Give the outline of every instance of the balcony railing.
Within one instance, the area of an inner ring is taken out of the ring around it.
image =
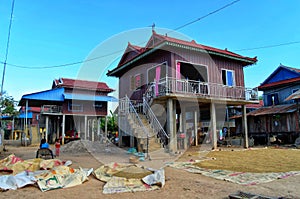
[[[61,106],[53,105],[43,105],[41,109],[41,113],[62,113],[62,108]]]
[[[256,88],[250,89],[252,88],[248,88],[237,86],[227,86],[222,84],[203,82],[191,80],[184,80],[168,77],[162,79],[157,83],[152,83],[150,87],[147,91],[146,96],[148,98],[155,98],[160,96],[164,96],[170,94],[174,94],[193,95],[206,97],[223,98],[243,100],[249,100],[254,101],[258,100],[258,89]]]

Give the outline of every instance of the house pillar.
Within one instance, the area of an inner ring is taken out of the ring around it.
[[[65,114],[63,114],[62,117],[62,124],[61,122],[62,128],[62,146],[64,144],[65,132]]]
[[[56,139],[59,139],[60,135],[59,137],[60,133],[60,129],[59,120],[60,117],[58,115],[57,119],[58,118],[57,120],[56,127],[57,128],[56,133],[57,131],[56,135]]]
[[[198,146],[198,119],[197,115],[198,117],[197,111],[194,111],[194,134],[195,142],[195,146]]]
[[[100,131],[100,127],[101,127],[101,117],[99,117],[97,118],[97,135],[98,135],[98,139],[99,139],[100,136],[100,133],[101,131]],[[99,141],[99,140],[98,140]]]
[[[122,139],[123,135],[122,130],[120,127],[121,123],[121,117],[125,117],[123,116],[119,113],[118,116],[119,114],[118,119],[118,127],[119,139],[118,146],[121,147],[122,145]]]
[[[88,132],[87,124],[88,120],[87,122],[87,115],[83,116],[85,117],[84,124],[84,128],[85,134],[84,135],[84,139],[87,140],[87,132],[88,134],[87,130]]]
[[[92,140],[94,143],[95,137],[95,132],[93,127],[96,125],[97,125],[97,119],[93,119],[92,128]]]
[[[211,132],[210,132],[212,136],[212,147],[213,149],[217,149],[217,133],[216,122],[217,124],[216,119],[216,112],[215,103],[213,102],[211,102],[210,110],[211,124]]]
[[[46,122],[45,120],[46,124],[45,135],[46,142],[48,142],[49,126],[49,117],[50,116],[46,115]]]
[[[105,116],[105,142],[106,144],[108,139],[107,138],[108,134],[107,123],[108,123],[107,116]]]
[[[247,120],[246,105],[242,105],[242,122],[244,134],[244,147],[247,148],[248,148],[249,144],[248,146],[248,131]]]
[[[174,111],[174,101],[172,99],[168,99],[167,102],[167,132],[169,136],[169,151],[172,152],[178,151],[177,150],[177,137],[175,128],[176,124],[175,126],[176,119],[175,121],[176,113],[176,107]],[[176,105],[175,103],[175,107]]]
[[[181,123],[182,127],[182,133],[184,133],[183,148],[186,149],[187,149],[188,137],[186,126],[186,107],[182,105],[181,108],[181,116],[182,120],[181,118],[182,125]]]

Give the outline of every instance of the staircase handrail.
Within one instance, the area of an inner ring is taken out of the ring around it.
[[[163,128],[155,115],[150,106],[144,96],[143,101],[143,112],[153,129],[157,132],[162,132],[164,135],[165,136],[169,139],[169,135],[165,132],[164,128]]]
[[[145,138],[148,138],[149,137],[149,133],[146,129],[141,120],[140,117],[137,112],[135,108],[130,99],[126,96],[125,98],[126,106],[127,106],[127,102],[128,104],[127,110],[125,110],[125,113],[127,113],[137,126],[142,129],[142,130],[146,136]]]

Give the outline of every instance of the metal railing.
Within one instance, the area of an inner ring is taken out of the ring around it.
[[[138,138],[147,138],[149,137],[149,133],[143,124],[134,106],[131,102],[129,98],[127,96],[122,99],[119,100],[119,115],[123,115],[122,118],[121,123],[119,124],[122,131],[125,131],[126,134],[129,134]],[[139,132],[137,134],[133,133],[135,132]],[[142,133],[142,134],[140,133],[141,131]]]
[[[190,80],[186,80],[178,79],[170,77],[166,77],[161,79],[158,83],[151,83],[146,91],[145,96],[147,101],[152,98],[163,96],[167,94],[178,94],[191,95],[212,97],[219,98],[224,98],[244,100],[258,100],[258,88],[247,88],[239,86],[229,86],[221,84],[205,82]]]
[[[62,106],[54,105],[43,105],[41,108],[41,113],[62,113]]]
[[[153,131],[153,134],[158,134],[158,137],[164,141],[165,139],[169,139],[169,135],[166,133],[164,129],[161,125],[156,116],[153,112],[150,106],[146,100],[147,99],[143,98],[143,112],[146,117],[147,121],[148,121],[150,126]]]

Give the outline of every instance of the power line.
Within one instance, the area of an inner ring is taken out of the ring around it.
[[[197,22],[205,18],[218,12],[224,9],[233,5],[234,4],[239,2],[241,0],[236,0],[232,2],[225,5],[220,8],[209,13],[203,16],[192,21],[178,27],[173,30],[169,31],[167,34],[178,30],[183,28],[187,26]]]
[[[118,53],[123,52],[123,50],[118,50],[120,51],[117,51],[107,54],[93,58],[92,58],[85,60],[74,62],[64,64],[48,66],[44,66],[36,67],[21,65],[11,64],[7,63],[7,65],[18,68],[31,69],[44,69],[55,68],[64,67],[68,66],[75,65],[88,62],[96,60],[102,58],[110,56]],[[0,63],[4,63],[5,62],[1,62],[0,60]]]
[[[85,60],[68,63],[64,64],[48,66],[44,66],[36,67],[20,65],[10,64],[5,62],[1,62],[0,60],[0,63],[4,63],[13,67],[28,69],[43,69],[56,68],[70,66],[92,61],[98,59],[102,58],[115,54],[125,51],[124,50],[120,50],[104,55],[97,57]],[[178,27],[171,31],[167,32],[167,34],[171,32],[173,32],[183,28],[194,23],[203,19],[220,11],[240,1],[241,0],[236,0],[223,6],[203,16],[185,24]],[[155,26],[154,23],[151,27]],[[141,42],[141,43],[145,43],[146,41],[145,42]]]
[[[291,42],[277,44],[264,46],[249,48],[234,50],[237,51],[247,51],[261,49],[271,48],[275,47],[284,46],[296,44],[300,43],[300,41],[295,41]]]
[[[12,0],[12,5],[11,9],[10,20],[8,32],[7,44],[6,46],[5,59],[3,65],[4,63],[3,72],[2,78],[1,89],[1,97],[3,93],[3,88],[5,76],[7,61],[9,50],[10,37],[11,31],[12,21],[13,17],[14,5],[14,0]]]

